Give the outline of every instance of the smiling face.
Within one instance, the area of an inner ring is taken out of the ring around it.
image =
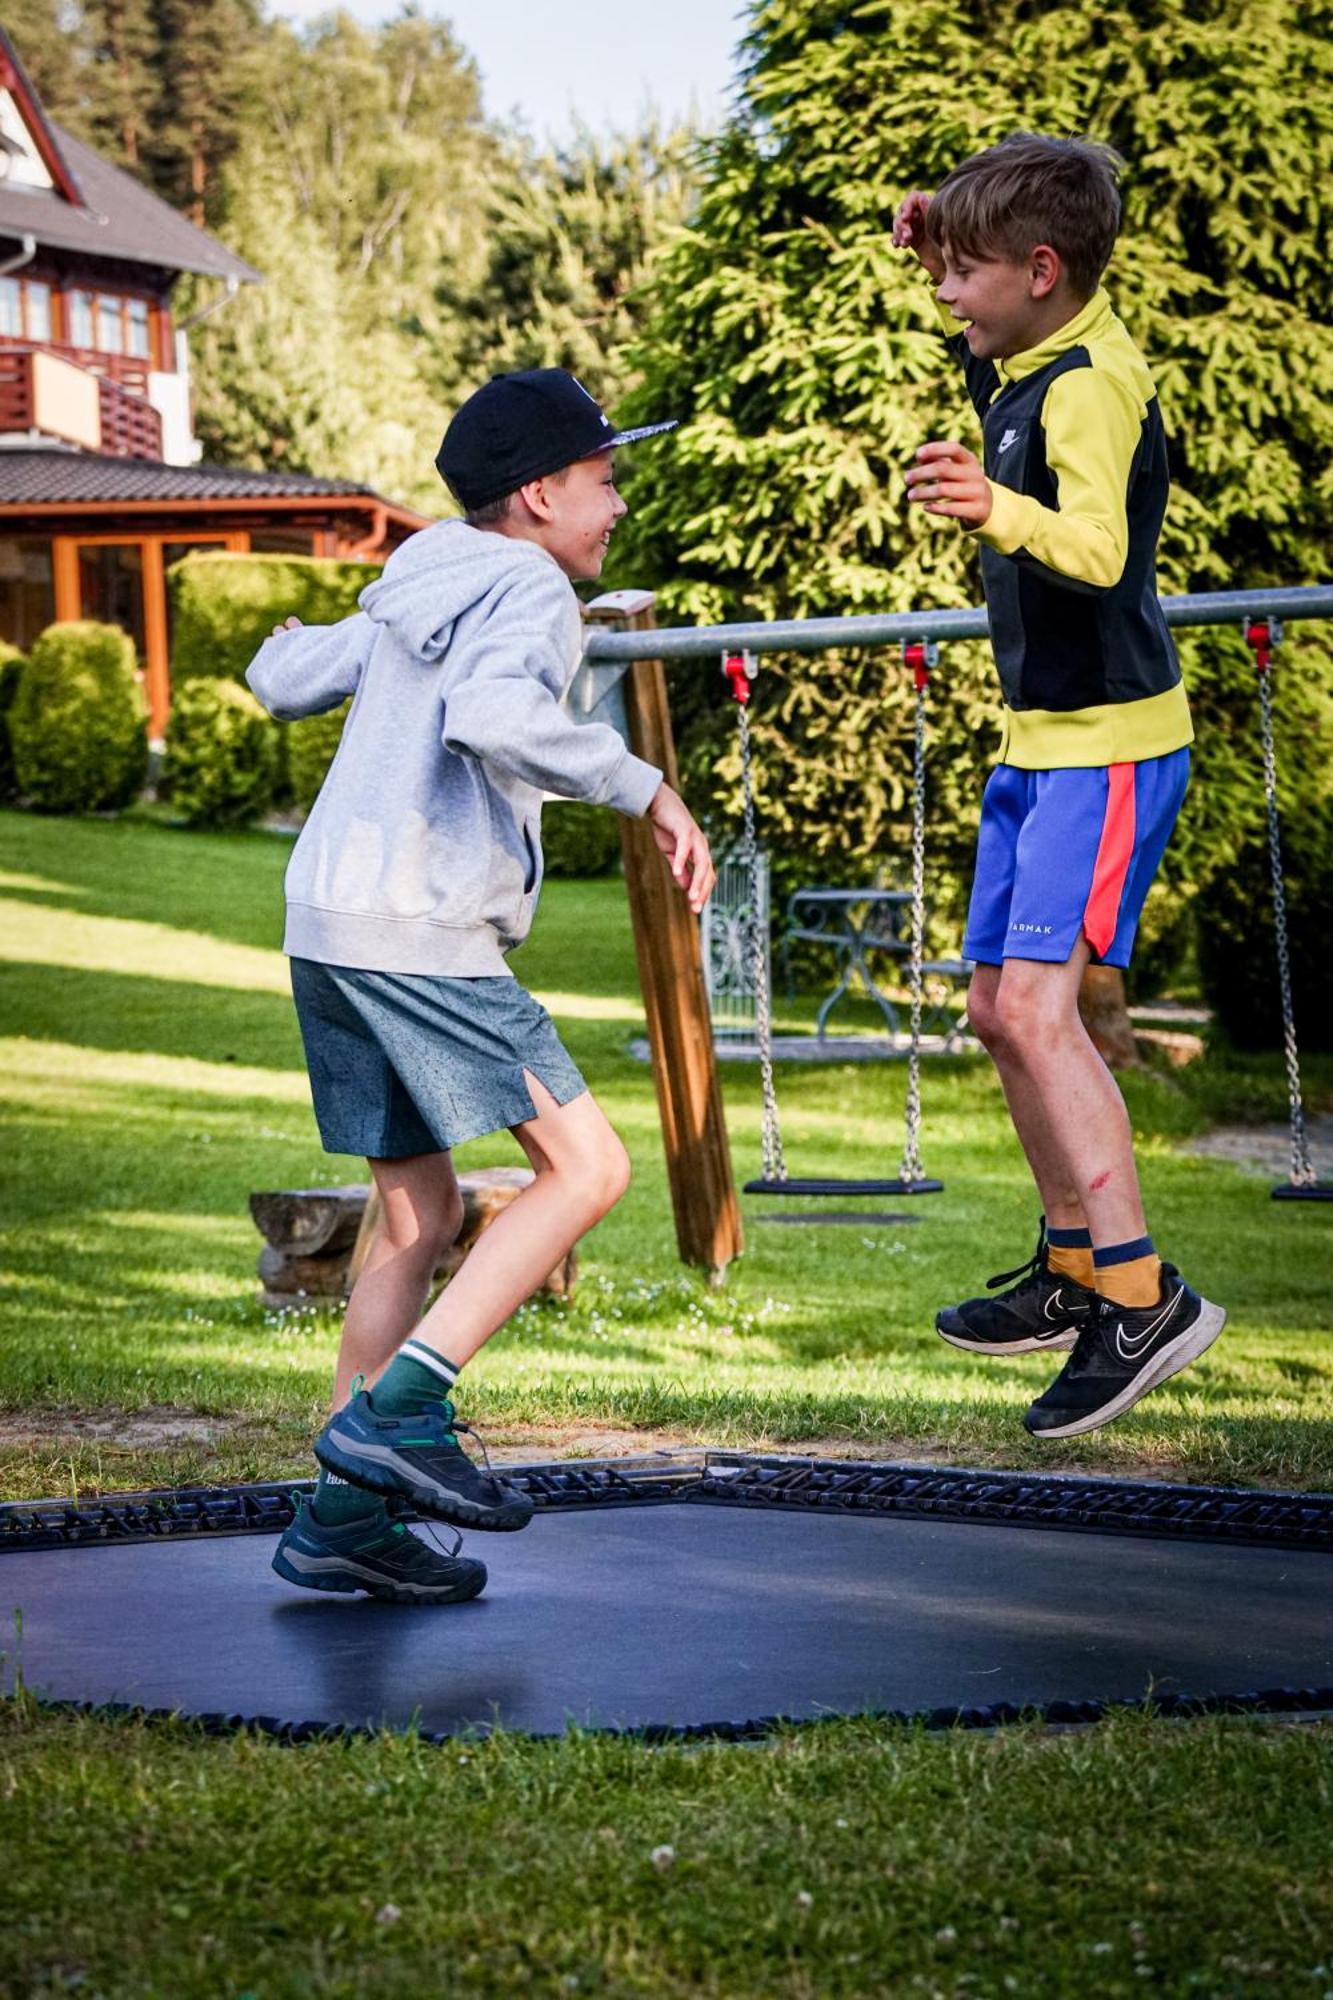
[[[998,359],[1011,357],[1039,344],[1056,327],[1078,310],[1079,302],[1063,297],[1069,288],[1056,253],[1042,244],[1021,261],[964,254],[946,242],[941,248],[946,273],[937,290],[937,298],[964,324],[964,334],[971,352],[979,358]]]
[[[614,454],[606,450],[572,464],[559,473],[527,484],[519,493],[533,527],[527,531],[553,557],[571,581],[593,581],[600,575],[612,532],[628,510],[615,485]]]

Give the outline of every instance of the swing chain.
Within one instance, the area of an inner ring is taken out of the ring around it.
[[[1316,1179],[1305,1126],[1299,1059],[1292,993],[1284,872],[1282,863],[1273,718],[1271,672],[1273,656],[1283,637],[1282,628],[1277,621],[1245,619],[1243,626],[1246,642],[1253,652],[1259,684],[1262,753],[1274,919],[1289,1104],[1291,1153],[1290,1186],[1314,1187]]]
[[[749,935],[756,1002],[756,1027],[762,1090],[762,1170],[765,1181],[784,1181],[788,1178],[781,1135],[773,1068],[771,1011],[762,873],[756,830],[752,753],[748,709],[751,683],[759,671],[754,656],[747,652],[723,656],[723,670],[737,705],[743,816],[742,859],[749,885]]]
[[[913,673],[915,697],[911,842],[912,870],[911,905],[911,936],[909,962],[910,1011],[905,1140],[899,1178],[910,1186],[926,1178],[920,1152],[921,1105],[920,1088],[920,1045],[922,1014],[925,905],[925,703],[930,671],[938,662],[938,646],[931,641],[904,642],[903,662]]]

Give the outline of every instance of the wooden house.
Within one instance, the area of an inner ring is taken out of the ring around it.
[[[146,674],[152,736],[162,738],[169,704],[170,610],[164,571],[179,557],[196,548],[364,557],[385,555],[424,521],[364,486],[345,480],[204,464],[192,428],[187,337],[190,324],[262,274],[124,172],[109,163],[46,117],[7,34],[0,28],[0,637],[24,648],[52,621],[91,618],[120,625],[133,636]],[[183,272],[218,280],[218,294],[183,322],[173,316],[172,291]]]

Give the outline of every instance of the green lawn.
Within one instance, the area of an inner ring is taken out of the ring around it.
[[[563,1993],[749,1996],[1333,1993],[1333,1928],[1326,1837],[1332,1780],[1327,1730],[1125,1719],[1081,1735],[935,1736],[860,1721],[791,1734],[760,1750],[502,1741],[441,1752],[404,1738],[305,1748],[41,1714],[21,1700],[0,1707],[0,1852],[17,1857],[0,1944],[0,1995],[283,1996]],[[586,1244],[576,1301],[526,1310],[467,1373],[467,1407],[494,1438],[545,1453],[631,1432],[689,1440],[1316,1486],[1333,1481],[1328,1213],[1270,1205],[1262,1180],[1180,1149],[1211,1118],[1282,1116],[1280,1065],[1221,1061],[1128,1079],[1153,1227],[1167,1251],[1233,1313],[1227,1336],[1205,1362],[1098,1437],[1038,1451],[1018,1419],[1045,1376],[1040,1360],[985,1366],[944,1347],[930,1329],[935,1308],[1028,1252],[1036,1216],[991,1070],[982,1058],[926,1066],[926,1168],[947,1182],[910,1229],[750,1229],[748,1253],[717,1292],[677,1265],[650,1079],[625,1048],[641,1025],[622,886],[552,884],[519,971],[545,998],[636,1160],[632,1193]],[[272,836],[192,837],[147,822],[63,822],[0,814],[0,1043],[4,1256],[0,1277],[0,1497],[307,1473],[338,1330],[327,1312],[280,1321],[258,1305],[249,1191],[360,1177],[361,1165],[320,1154],[278,945],[284,842]],[[896,1169],[904,1084],[901,1068],[844,1066],[782,1075],[788,1155],[805,1172]],[[739,1173],[758,1166],[757,1079],[730,1067],[723,1078]],[[465,1165],[514,1159],[504,1137],[467,1148]],[[1329,1102],[1333,1068],[1312,1070],[1311,1097]]]
[[[622,886],[553,883],[519,971],[544,997],[635,1156],[632,1193],[587,1242],[576,1302],[526,1310],[467,1373],[467,1408],[504,1440],[594,1448],[599,1425],[735,1446],[830,1441],[882,1455],[938,1454],[981,1462],[1146,1469],[1192,1478],[1318,1485],[1333,1482],[1333,1384],[1327,1211],[1270,1205],[1261,1180],[1178,1149],[1210,1112],[1281,1115],[1277,1062],[1129,1079],[1152,1223],[1167,1251],[1233,1314],[1216,1354],[1109,1431],[1067,1446],[1032,1445],[1018,1419],[1047,1372],[1040,1357],[998,1365],[948,1350],[932,1332],[933,1311],[1028,1252],[1035,1205],[986,1059],[927,1064],[925,1165],[947,1183],[910,1228],[790,1229],[751,1223],[748,1252],[719,1292],[677,1264],[650,1076],[625,1050],[641,1023]],[[323,1156],[313,1124],[278,939],[285,842],[273,836],[194,837],[146,824],[47,821],[0,815],[0,1088],[3,1095],[6,1250],[0,1302],[0,1495],[302,1472],[327,1386],[337,1327],[327,1311],[280,1321],[259,1307],[250,1190],[363,1177],[362,1163]],[[782,1080],[788,1153],[804,1172],[895,1171],[905,1078],[901,1066],[789,1067]],[[754,1073],[727,1066],[724,1081],[739,1174],[758,1167],[758,1094]],[[465,1149],[470,1165],[517,1158],[504,1134]],[[117,1412],[137,1412],[136,1445],[117,1442]]]

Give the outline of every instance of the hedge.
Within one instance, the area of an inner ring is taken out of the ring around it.
[[[148,765],[147,714],[132,639],[117,627],[80,620],[51,626],[40,635],[21,673],[8,719],[18,793],[38,809],[66,813],[116,810],[132,802],[144,784]]]
[[[180,817],[191,826],[222,827],[242,825],[261,815],[272,803],[278,765],[276,725],[248,689],[230,679],[197,679],[188,681],[177,692],[172,705],[161,776],[161,788]]]
[[[1199,897],[1199,961],[1204,994],[1233,1045],[1243,1049],[1280,1048],[1282,1031],[1268,842],[1256,834],[1226,870],[1215,875]],[[1328,947],[1333,928],[1333,808],[1327,802],[1307,802],[1285,812],[1281,831],[1288,935],[1295,1018],[1300,1045],[1310,1049],[1333,1050],[1333,956]]]
[[[611,874],[620,863],[619,815],[608,807],[563,800],[547,803],[542,814],[542,843],[546,878],[593,878]]]
[[[308,624],[333,624],[355,610],[360,591],[381,573],[377,563],[275,555],[193,554],[172,566],[167,575],[173,602],[172,677],[175,688],[201,676],[243,681],[246,667],[274,626],[290,615]],[[337,748],[344,711],[279,726],[276,796],[308,810]]]
[[[173,565],[167,574],[174,612],[171,669],[174,686],[194,677],[223,677],[243,682],[246,667],[273,627],[289,615],[314,624],[334,623],[355,610],[360,591],[380,574],[379,564],[277,555],[195,554]]]
[[[9,715],[27,657],[7,642],[0,641],[0,801],[12,800],[18,793],[9,728]]]

